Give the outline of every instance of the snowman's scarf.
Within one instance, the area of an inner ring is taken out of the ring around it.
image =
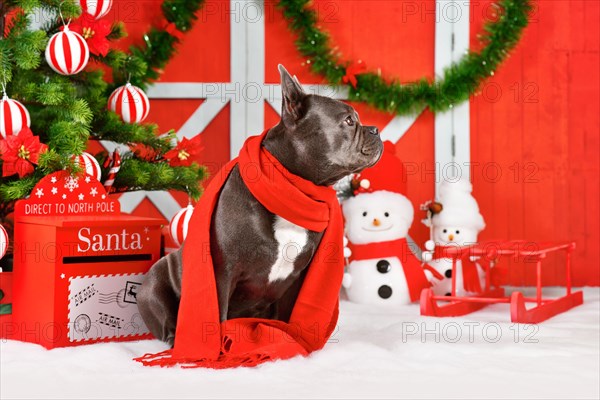
[[[390,258],[395,257],[401,262],[410,296],[411,301],[415,301],[419,299],[422,290],[431,286],[427,279],[420,262],[413,254],[405,237],[396,240],[363,244],[354,244],[350,242],[348,246],[351,251],[350,261],[354,261],[378,259]]]
[[[460,258],[462,267],[463,287],[466,292],[481,293],[482,290],[478,272],[478,264],[471,260],[467,253],[467,255]],[[452,259],[451,255],[456,252],[456,246],[436,246],[432,259],[437,260],[446,258],[448,259]]]
[[[145,365],[169,366],[179,364],[188,367],[226,368],[241,366],[254,366],[269,360],[284,359],[299,355],[306,355],[323,347],[336,325],[338,314],[338,297],[343,275],[343,257],[342,253],[343,221],[335,192],[330,188],[316,185],[289,172],[260,144],[266,133],[246,140],[238,158],[227,164],[208,186],[192,216],[183,256],[182,293],[178,316],[174,348],[158,354],[148,354],[137,359]],[[280,321],[254,318],[240,318],[220,322],[213,262],[209,251],[211,218],[221,189],[232,169],[236,164],[246,185],[254,197],[271,212],[307,230],[325,232],[309,267],[288,323]]]

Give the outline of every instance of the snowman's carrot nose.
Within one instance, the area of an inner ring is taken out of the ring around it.
[[[448,237],[451,242],[454,238],[454,235],[452,234],[451,233]]]
[[[373,225],[376,226],[380,226],[381,224],[380,220],[376,218],[374,219],[373,220]]]

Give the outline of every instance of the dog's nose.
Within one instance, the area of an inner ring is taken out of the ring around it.
[[[374,220],[373,218],[373,225],[375,226],[379,226],[381,225],[381,221],[380,223],[379,219],[375,218]]]
[[[373,126],[368,128],[368,132],[373,135],[378,135],[379,133],[379,131],[377,127]]]

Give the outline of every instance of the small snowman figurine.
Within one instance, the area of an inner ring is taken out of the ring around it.
[[[406,183],[406,171],[403,164],[395,155],[395,146],[390,142],[385,142],[382,158],[376,165],[353,177],[351,187],[354,195],[342,200],[342,207],[349,250],[346,254],[349,260],[343,283],[350,301],[365,304],[391,304],[396,305],[407,304],[419,299],[421,290],[430,286],[420,262],[411,251],[406,238],[414,217],[414,210],[410,201],[404,196]]]
[[[464,179],[449,181],[444,181],[440,184],[437,202],[427,203],[421,207],[428,211],[428,218],[421,221],[430,228],[431,238],[425,245],[427,251],[423,252],[422,257],[429,267],[426,272],[432,284],[433,292],[437,295],[450,295],[452,287],[452,259],[444,257],[444,249],[451,246],[467,246],[476,244],[478,235],[485,227],[485,222],[479,211],[478,203],[472,195],[472,185],[468,180]],[[464,258],[457,261],[456,270],[456,295],[463,295],[469,293],[480,293],[484,284],[485,276],[484,271],[481,265],[482,260]]]

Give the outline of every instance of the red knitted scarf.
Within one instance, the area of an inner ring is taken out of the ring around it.
[[[462,266],[463,286],[464,290],[468,292],[481,293],[482,291],[481,284],[478,273],[478,267],[476,263],[470,259],[467,252],[459,258]],[[436,246],[433,256],[434,260],[446,258],[453,258],[453,255],[456,254],[457,246]],[[485,261],[482,257],[479,262],[483,262]]]
[[[269,360],[282,359],[308,354],[323,347],[333,331],[338,318],[338,299],[343,273],[342,239],[343,235],[343,222],[339,205],[334,191],[330,188],[316,185],[287,171],[261,144],[266,132],[261,135],[248,138],[238,157],[226,165],[207,187],[191,218],[183,256],[182,288],[174,348],[157,354],[147,354],[136,359],[146,365],[170,366],[181,363],[185,367],[227,368],[241,366],[254,366]],[[321,242],[311,262],[291,315],[289,322],[254,318],[240,318],[220,322],[213,262],[209,251],[211,219],[221,188],[236,164],[244,182],[254,197],[271,212],[310,231],[324,232]]]

